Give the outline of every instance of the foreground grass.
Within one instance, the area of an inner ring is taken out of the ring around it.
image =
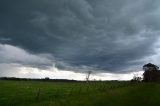
[[[119,82],[92,82],[88,83],[82,82],[50,82],[28,81],[10,81],[0,80],[0,106],[12,106],[10,105],[19,106],[98,106],[96,105],[103,106],[156,106],[160,106],[160,84],[156,83],[141,83]]]

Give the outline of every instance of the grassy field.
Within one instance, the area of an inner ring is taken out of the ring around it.
[[[82,82],[56,82],[24,81],[10,81],[0,80],[0,106],[160,106],[160,84],[156,83],[140,83],[120,82],[88,82],[90,83]]]

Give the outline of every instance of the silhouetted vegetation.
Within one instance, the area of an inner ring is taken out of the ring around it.
[[[132,82],[141,82],[142,80],[142,78],[140,77],[135,77],[135,75],[131,81]]]
[[[86,81],[89,82],[92,71],[88,71],[86,77]]]
[[[159,67],[153,64],[149,63],[147,65],[146,63],[143,67],[144,72],[145,71],[143,74],[143,81],[148,82],[159,82],[160,80],[160,72]]]

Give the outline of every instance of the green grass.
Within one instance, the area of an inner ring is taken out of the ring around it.
[[[160,84],[156,83],[140,83],[120,82],[91,82],[87,83],[83,82],[51,82],[29,81],[10,81],[0,80],[0,106],[160,106]]]

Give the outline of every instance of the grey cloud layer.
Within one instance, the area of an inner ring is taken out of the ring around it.
[[[159,37],[160,21],[159,22],[160,16],[159,14],[160,10],[160,1],[158,0],[151,1],[151,0],[123,0],[119,1],[115,0],[57,0],[52,1],[48,0],[30,0],[24,1],[18,0],[14,1],[8,0],[0,0],[0,23],[0,42],[4,44],[6,43],[12,45],[19,46],[31,52],[36,54],[47,53],[52,55],[59,62],[54,62],[58,68],[70,68],[76,67],[75,69],[80,68],[84,71],[84,67],[86,68],[98,70],[105,70],[113,72],[117,72],[124,69],[124,68],[139,64],[143,64],[138,62],[131,62],[154,54],[154,50],[153,46]]]
[[[18,47],[10,45],[4,45],[0,44],[0,64],[10,64],[15,63],[27,66],[34,67],[42,68],[46,68],[54,64],[52,62],[54,62],[54,58],[48,54],[32,54]],[[52,61],[51,60],[52,58]]]

